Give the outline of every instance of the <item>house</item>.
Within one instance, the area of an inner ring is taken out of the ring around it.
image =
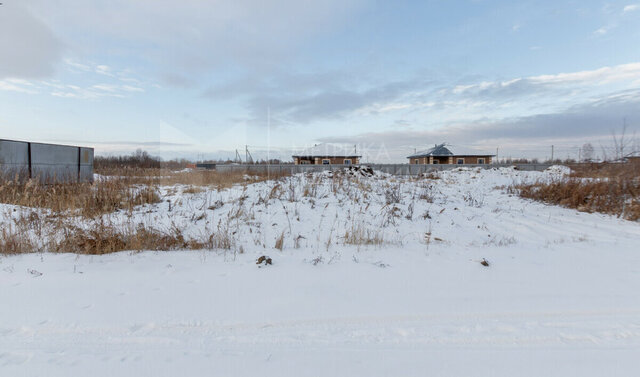
[[[318,144],[301,152],[300,154],[292,156],[295,164],[327,165],[338,164],[344,164],[348,165],[355,164],[359,164],[361,156],[357,154],[357,150],[355,146],[346,148],[341,146],[323,143],[324,144]]]
[[[410,164],[490,164],[494,155],[490,154],[466,153],[455,154],[442,143],[424,151],[415,153],[412,155],[407,157]]]
[[[629,163],[636,164],[640,165],[640,152],[635,152],[625,158],[625,160]]]

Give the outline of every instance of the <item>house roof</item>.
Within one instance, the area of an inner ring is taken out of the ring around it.
[[[478,152],[478,151],[461,150],[455,149],[459,153],[454,153],[448,148],[444,144],[440,144],[426,150],[417,152],[407,157],[408,158],[419,158],[432,156],[435,157],[462,156],[495,156],[495,154]]]
[[[361,157],[361,155],[358,155],[354,146],[346,147],[332,144],[322,143],[306,149],[299,153],[292,156],[293,157]]]
[[[453,156],[453,153],[447,148],[446,148],[444,144],[440,144],[426,150],[418,152],[410,156],[407,157],[409,158],[422,157],[435,156]]]

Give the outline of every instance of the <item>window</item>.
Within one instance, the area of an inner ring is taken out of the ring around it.
[[[350,159],[344,159],[344,164],[346,165],[350,165],[352,164],[352,160]]]
[[[302,160],[301,159],[300,164],[310,164],[310,161],[308,160]]]
[[[414,164],[419,164],[419,160],[417,159],[415,159],[414,162]]]
[[[437,160],[433,160],[433,164],[439,164],[439,161]]]
[[[478,158],[477,163],[480,164],[485,164],[485,159],[483,158]]]
[[[464,158],[458,158],[457,160],[457,164],[464,164]]]
[[[330,164],[330,160],[328,159],[323,159],[322,162],[323,165],[327,165]]]

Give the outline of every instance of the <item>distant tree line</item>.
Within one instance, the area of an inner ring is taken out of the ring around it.
[[[139,149],[131,155],[117,156],[95,156],[94,161],[94,167],[97,169],[131,168],[141,168],[146,169],[161,168],[162,160],[158,157],[152,156],[147,152]]]

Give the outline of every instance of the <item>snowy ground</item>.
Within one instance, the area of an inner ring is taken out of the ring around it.
[[[112,214],[102,219],[124,227],[142,223],[164,229],[179,227],[194,238],[221,233],[232,242],[229,250],[122,253],[99,256],[43,253],[0,258],[0,376],[178,376],[253,376],[570,376],[635,375],[640,369],[640,223],[540,204],[509,195],[503,185],[562,177],[562,169],[539,173],[501,169],[440,172],[439,179],[412,180],[386,176],[337,178],[324,174],[295,176],[279,183],[263,182],[219,192],[212,190],[184,195],[185,186],[163,187],[164,203],[140,208],[133,214]],[[32,210],[1,205],[5,223]],[[264,254],[273,258],[274,265],[257,268],[255,258]],[[347,240],[354,233],[373,244],[349,244]],[[281,237],[283,250],[274,247]],[[478,263],[486,257],[488,268]]]

